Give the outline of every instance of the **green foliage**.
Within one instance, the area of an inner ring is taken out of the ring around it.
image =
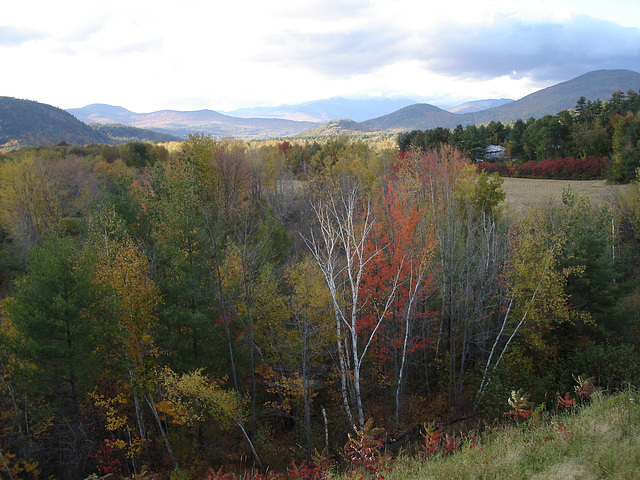
[[[579,372],[595,379],[596,384],[610,391],[615,391],[623,389],[637,381],[640,371],[640,353],[635,345],[622,343],[616,345],[589,343],[574,351],[572,355],[563,362],[562,372]],[[564,381],[566,385],[571,383],[569,375],[565,374]]]
[[[93,355],[100,338],[97,307],[98,291],[92,280],[92,267],[82,255],[79,245],[71,239],[52,235],[30,255],[26,276],[20,279],[12,296],[2,303],[16,335],[10,342],[9,346],[16,356],[30,366],[31,387],[43,393],[57,385],[66,393],[56,399],[65,402],[77,402],[81,393],[90,390],[100,360]]]
[[[152,166],[157,162],[168,159],[168,151],[163,146],[155,146],[149,143],[139,142],[129,142],[117,147],[120,158],[124,161],[127,166],[139,168],[143,168],[148,166]]]
[[[613,120],[613,127],[614,131],[612,140],[613,146],[613,161],[611,174],[613,180],[620,182],[628,182],[634,179],[636,170],[640,164],[640,113],[636,113],[635,115],[629,114],[625,116],[615,116]]]
[[[485,172],[481,172],[477,178],[473,194],[473,202],[478,213],[483,213],[488,215],[494,213],[499,205],[503,202],[506,196],[505,192],[501,188],[503,179],[496,173],[489,175]]]
[[[549,114],[537,119],[532,117],[525,121],[521,120],[505,124],[495,120],[485,125],[458,125],[455,129],[443,131],[442,127],[424,131],[416,130],[398,135],[396,142],[401,152],[410,149],[422,152],[445,145],[450,145],[462,150],[471,161],[485,160],[487,145],[497,145],[507,148],[508,164],[502,159],[486,158],[487,162],[495,162],[506,169],[531,161],[535,163],[567,157],[575,159],[614,157],[607,176],[616,182],[628,182],[634,179],[638,161],[639,130],[637,117],[640,113],[638,93],[630,91],[625,94],[621,92],[614,93],[608,102],[586,100],[583,96],[572,110],[564,110],[553,115]],[[578,173],[581,178],[592,178],[594,174],[591,165],[588,171]],[[571,170],[568,166],[560,166],[565,170],[564,175],[568,175]],[[527,176],[516,168],[515,174]],[[596,172],[599,179],[602,172]]]

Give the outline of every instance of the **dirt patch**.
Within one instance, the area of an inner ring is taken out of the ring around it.
[[[539,208],[552,204],[559,205],[562,201],[562,193],[565,188],[569,188],[577,195],[585,195],[593,205],[604,205],[610,197],[630,188],[628,185],[612,185],[603,180],[592,180],[586,181],[530,179],[512,178],[506,177],[502,187],[506,194],[505,202],[509,209],[516,214],[523,214],[529,207]]]

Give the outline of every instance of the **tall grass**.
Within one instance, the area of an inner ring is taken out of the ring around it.
[[[630,390],[610,396],[596,394],[589,405],[575,407],[563,414],[538,414],[529,420],[492,430],[489,434],[483,435],[480,445],[466,445],[454,455],[417,458],[402,457],[395,460],[391,471],[383,473],[385,480],[476,479],[538,479],[542,480],[599,479],[640,479],[640,393]]]

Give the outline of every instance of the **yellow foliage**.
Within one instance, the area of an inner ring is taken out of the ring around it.
[[[27,246],[31,246],[62,218],[62,210],[60,201],[62,186],[49,174],[42,162],[37,162],[33,157],[29,156],[13,161],[3,162],[0,166],[0,203],[2,207],[0,211],[0,220],[14,238]]]
[[[119,394],[112,398],[108,398],[103,395],[98,394],[94,392],[90,396],[93,400],[95,406],[98,407],[103,408],[105,413],[107,422],[106,429],[111,432],[116,431],[126,425],[128,421],[127,415],[119,412],[121,408],[128,403],[123,396]]]
[[[4,453],[0,449],[0,474],[3,476],[5,472],[9,472],[12,478],[38,478],[40,473],[38,469],[38,462],[21,459],[18,459],[15,454],[9,453]]]
[[[160,299],[160,292],[150,277],[149,267],[147,259],[129,237],[120,233],[114,210],[102,212],[94,221],[94,242],[101,255],[94,273],[94,281],[111,292],[111,298],[118,307],[118,315],[127,359],[131,362],[135,373],[138,374],[146,359],[157,355],[153,341],[152,332],[157,322],[155,311]]]
[[[112,448],[116,448],[123,451],[128,458],[138,455],[142,452],[145,444],[145,440],[132,434],[133,431],[128,424],[129,420],[125,410],[127,408],[129,401],[125,396],[119,393],[114,397],[108,397],[104,395],[93,392],[89,395],[95,406],[103,410],[106,422],[105,429],[112,434],[110,438],[104,439],[105,445]]]
[[[164,392],[163,403],[155,405],[162,408],[164,413],[173,418],[175,423],[191,425],[197,422],[202,422],[210,419],[218,421],[223,427],[227,427],[234,423],[240,422],[242,417],[242,408],[238,397],[234,392],[223,389],[218,382],[205,375],[201,369],[178,375],[166,366],[160,373],[161,382]]]
[[[305,392],[303,380],[298,371],[293,371],[286,375],[279,374],[272,367],[263,365],[256,369],[256,373],[262,376],[265,382],[267,392],[278,395],[283,400],[276,402],[266,402],[264,406],[278,408],[290,414],[294,402],[300,401],[303,397]],[[311,397],[317,396],[314,392]]]

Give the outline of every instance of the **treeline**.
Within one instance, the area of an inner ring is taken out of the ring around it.
[[[635,179],[635,170],[640,164],[640,94],[630,89],[626,94],[618,90],[608,101],[579,99],[574,109],[562,111],[555,115],[547,115],[539,119],[519,120],[510,124],[493,121],[486,125],[459,126],[452,130],[441,128],[403,133],[398,136],[398,146],[402,152],[409,148],[424,151],[444,145],[449,145],[464,151],[470,160],[501,164],[507,164],[510,168],[488,165],[479,166],[490,171],[498,171],[502,174],[519,175],[520,166],[528,162],[552,161],[563,158],[565,176],[552,177],[553,171],[546,171],[545,178],[605,178],[617,182],[628,182]],[[593,157],[606,161],[606,170],[599,171],[590,165],[588,176],[578,166],[574,169],[566,164]],[[530,175],[531,167],[527,167],[522,175]],[[495,146],[503,148],[496,151]]]
[[[144,144],[26,149],[3,156],[0,166],[0,274],[2,297],[0,323],[0,473],[3,478],[84,478],[91,473],[119,478],[202,478],[210,467],[219,472],[252,468],[277,472],[293,462],[309,461],[316,451],[339,452],[354,425],[362,427],[369,418],[396,435],[429,421],[443,422],[463,417],[501,418],[511,390],[522,389],[551,407],[557,394],[573,388],[573,375],[589,375],[602,388],[617,389],[640,375],[637,329],[637,288],[633,279],[639,262],[640,189],[601,208],[565,191],[562,204],[512,219],[502,212],[501,177],[479,172],[456,148],[401,152],[384,144],[374,146],[340,137],[321,143],[219,141],[197,134],[172,149]]]

